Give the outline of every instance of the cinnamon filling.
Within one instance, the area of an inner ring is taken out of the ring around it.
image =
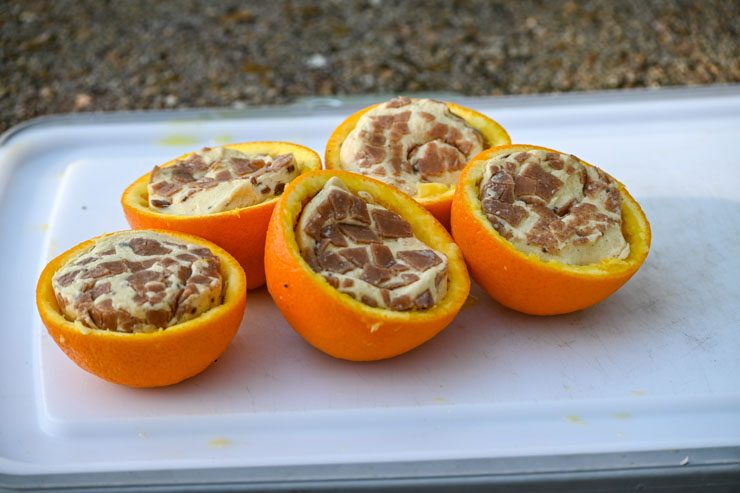
[[[617,183],[600,169],[583,165],[575,156],[537,150],[500,155],[487,162],[480,189],[480,198],[483,212],[496,230],[522,252],[535,255],[544,260],[554,260],[573,265],[585,265],[595,263],[607,258],[627,258],[630,248],[622,233],[621,198]]]
[[[274,157],[258,154],[250,155],[225,147],[217,147],[196,152],[170,166],[164,167],[155,167],[151,174],[148,189],[150,207],[159,211],[177,215],[191,215],[215,213],[255,205],[275,197],[281,195],[286,185],[300,173],[292,152]]]
[[[375,108],[364,114],[342,144],[340,151],[340,161],[343,169],[375,178],[392,185],[411,196],[424,194],[426,188],[438,189],[440,184],[447,188],[456,184],[462,170],[470,158],[485,149],[486,144],[480,132],[466,123],[464,119],[452,113],[444,103],[428,99],[413,100],[403,97],[398,97]]]
[[[52,284],[58,304],[67,318],[90,328],[122,332],[153,332],[194,318],[221,303],[222,278],[220,272],[220,260],[207,248],[186,243],[166,235],[147,231],[129,231],[102,238],[90,249],[63,266],[53,277]]]
[[[335,288],[370,306],[400,311],[428,309],[445,296],[447,289],[448,260],[445,255],[430,248],[415,237],[410,224],[395,213],[374,203],[368,194],[354,195],[338,177],[332,177],[318,194],[312,198],[304,208],[296,229],[296,237],[301,254],[314,271],[320,274]]]

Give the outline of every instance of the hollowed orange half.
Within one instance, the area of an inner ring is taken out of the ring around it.
[[[651,240],[650,225],[640,206],[621,183],[617,182],[622,199],[622,232],[631,249],[628,257],[624,259],[609,258],[591,265],[571,265],[555,261],[544,261],[535,256],[522,253],[496,231],[482,211],[480,198],[480,185],[485,169],[485,163],[497,155],[538,149],[550,152],[560,152],[541,147],[528,145],[506,145],[484,151],[471,160],[462,173],[452,204],[451,224],[453,236],[463,252],[473,279],[496,301],[517,311],[538,315],[564,314],[591,306],[605,299],[626,283],[647,258]]]
[[[277,201],[277,197],[253,206],[211,214],[184,216],[163,213],[149,207],[147,186],[149,181],[149,173],[137,180],[127,188],[123,194],[121,201],[126,218],[132,229],[160,229],[178,231],[202,237],[221,246],[237,259],[247,274],[248,290],[262,286],[265,282],[264,269],[264,251],[266,231],[270,216]],[[321,159],[313,150],[296,144],[281,142],[252,142],[224,146],[249,154],[266,154],[274,157],[281,154],[293,153],[301,173],[321,168]],[[163,165],[168,166],[190,155],[186,154]]]
[[[88,328],[65,318],[57,302],[52,285],[52,276],[73,258],[92,247],[97,240],[107,235],[85,241],[52,260],[42,272],[36,290],[37,305],[41,318],[49,333],[66,355],[83,369],[108,381],[134,387],[153,387],[173,384],[202,372],[223,353],[240,327],[246,303],[246,279],[242,268],[230,254],[215,244],[197,237],[170,231],[158,231],[185,242],[206,247],[220,259],[223,283],[221,304],[205,312],[196,318],[153,333],[126,333]]]
[[[393,357],[413,349],[433,337],[452,321],[467,298],[470,282],[462,254],[444,227],[427,211],[412,199],[390,186],[362,175],[336,170],[307,173],[299,177],[290,184],[277,204],[268,229],[265,263],[268,289],[276,304],[291,326],[312,345],[328,354],[338,358],[359,361],[375,360]],[[398,214],[411,224],[414,235],[428,246],[448,256],[448,293],[430,309],[418,311],[397,311],[371,307],[335,289],[319,274],[313,271],[299,253],[294,230],[304,206],[324,185],[331,176],[338,176],[353,193],[364,191],[370,194],[376,203]]]
[[[480,131],[489,147],[510,144],[511,140],[505,129],[495,121],[483,114],[456,104],[447,102],[445,103],[451,112],[461,117],[471,126]],[[428,210],[449,230],[450,224],[450,206],[456,187],[448,187],[440,183],[440,187],[431,188],[427,191],[421,191],[413,198]],[[336,128],[328,140],[325,152],[325,169],[343,169],[340,160],[340,152],[342,144],[364,114],[383,103],[379,103],[361,110],[353,114],[349,117]]]

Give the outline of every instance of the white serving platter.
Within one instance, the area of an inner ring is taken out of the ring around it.
[[[508,130],[514,142],[540,145],[572,153],[618,177],[642,205],[653,228],[653,245],[645,265],[621,290],[595,307],[566,316],[532,317],[502,308],[474,285],[467,305],[449,327],[428,343],[400,357],[370,364],[336,360],[310,347],[288,326],[264,288],[249,292],[243,326],[225,354],[201,375],[165,389],[132,389],[105,382],[81,370],[61,352],[43,328],[35,307],[34,291],[40,270],[52,257],[93,236],[128,228],[119,203],[123,188],[156,165],[199,147],[256,140],[285,140],[308,146],[322,155],[330,132],[350,113],[381,98],[357,100],[313,100],[287,107],[223,111],[73,115],[36,120],[7,132],[0,142],[0,249],[2,285],[0,339],[0,487],[65,488],[111,484],[269,487],[364,483],[385,486],[421,480],[439,484],[496,481],[596,472],[622,478],[636,471],[681,474],[686,471],[738,473],[740,463],[740,168],[736,149],[740,140],[740,87],[726,87],[508,98],[448,98],[491,116]]]

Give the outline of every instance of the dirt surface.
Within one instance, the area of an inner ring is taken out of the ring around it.
[[[0,0],[0,132],[31,117],[59,113],[112,110],[248,106],[286,103],[302,97],[382,93],[407,94],[423,91],[454,91],[466,95],[501,95],[645,87],[740,83],[740,44],[737,30],[740,8],[739,0],[669,1],[520,1],[516,2],[460,1],[284,1],[264,2],[44,0],[18,1]]]

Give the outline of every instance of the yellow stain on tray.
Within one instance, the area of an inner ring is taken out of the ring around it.
[[[143,431],[139,431],[138,434],[139,438],[146,439],[150,438],[149,434],[147,432]]]
[[[644,391],[640,391],[634,390],[630,392],[631,395],[641,397],[646,395],[647,393]]]
[[[232,446],[239,445],[248,445],[248,441],[243,441],[235,442],[225,437],[215,437],[208,442],[208,446],[214,448],[228,448]]]
[[[25,225],[25,229],[30,231],[39,232],[45,232],[49,230],[49,225],[48,223],[44,223],[39,225],[37,224],[29,224]]]
[[[232,446],[233,442],[227,438],[222,437],[218,437],[209,441],[208,444],[209,447],[219,448],[223,448]]]
[[[177,147],[182,146],[193,146],[197,145],[200,141],[200,139],[193,136],[187,135],[171,135],[171,136],[160,139],[155,142],[157,145],[164,146],[173,146]]]
[[[479,300],[476,296],[472,295],[468,295],[468,296],[463,305],[462,309],[465,309],[470,308],[478,304]]]
[[[614,413],[610,416],[614,419],[623,420],[628,419],[632,417],[630,413],[622,412],[617,412],[619,413]]]
[[[221,135],[215,136],[212,140],[214,141],[213,142],[219,145],[223,145],[228,144],[233,142],[233,138],[231,134],[223,134]]]
[[[575,424],[587,425],[588,423],[589,422],[583,420],[579,417],[574,415],[566,415],[565,418],[568,422]]]

